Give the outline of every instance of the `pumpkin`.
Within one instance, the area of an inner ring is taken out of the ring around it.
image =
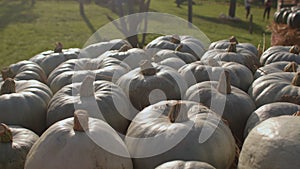
[[[84,48],[80,50],[80,58],[96,58],[106,52],[112,50],[117,50],[121,49],[124,45],[129,47],[132,48],[129,42],[125,40],[119,39],[113,39],[113,40],[101,42],[93,43],[94,44],[85,45],[85,47]]]
[[[157,52],[157,53],[152,56],[152,61],[158,63],[156,62],[160,62],[164,60],[164,59],[171,58],[178,58],[182,60],[186,63],[190,63],[194,62],[198,60],[198,58],[189,53],[185,53],[177,51],[167,50],[168,49],[164,49]]]
[[[280,61],[281,62],[276,62],[268,64],[258,69],[257,70],[254,75],[254,79],[256,79],[264,75],[275,73],[282,72],[295,72],[300,71],[300,68],[298,68],[298,64],[296,62]]]
[[[29,129],[33,131],[39,135],[46,129],[46,116],[48,103],[52,97],[52,93],[48,86],[38,81],[34,80],[23,80],[15,81],[11,78],[7,78],[3,83],[0,83],[1,87],[0,102],[0,116],[1,122],[5,123],[9,125],[19,125]]]
[[[283,102],[274,102],[276,103],[272,103],[264,105],[260,107],[251,114],[247,121],[247,122],[244,133],[244,137],[246,137],[253,128],[262,122],[272,117],[275,117],[285,115],[291,115],[298,111],[300,111],[300,105],[295,104],[291,103]]]
[[[253,99],[257,107],[259,107],[265,104],[271,103],[273,102],[284,101],[282,97],[289,96],[291,97],[300,95],[300,72],[295,73],[291,72],[283,72],[281,73],[275,73],[266,75],[256,79],[250,87],[248,92],[249,96]]]
[[[292,169],[298,169],[300,165],[300,162],[297,157],[300,151],[300,145],[299,141],[300,135],[300,129],[299,125],[300,121],[300,117],[296,116],[282,116],[270,118],[264,121],[252,129],[245,141],[243,147],[241,151],[238,165],[238,169],[265,169],[269,168]]]
[[[187,86],[185,81],[180,75],[177,71],[169,67],[153,64],[145,59],[140,65],[140,67],[133,70],[127,73],[120,78],[116,83],[118,85],[123,89],[128,97],[129,97],[132,104],[137,110],[141,110],[151,104],[158,102],[162,100],[176,99],[180,100],[184,95]]]
[[[2,155],[0,157],[0,168],[3,169],[23,169],[24,167],[26,156],[33,145],[38,139],[39,137],[33,132],[27,129],[23,128],[19,126],[8,126],[2,123],[0,125],[0,150]]]
[[[287,24],[288,17],[291,12],[292,12],[290,8],[286,7],[284,8],[282,8],[274,13],[274,22],[278,24]]]
[[[49,75],[48,79],[48,83],[54,94],[63,87],[69,84],[77,82],[81,82],[86,76],[86,75],[90,73],[94,73],[96,80],[105,80],[114,82],[118,80],[118,78],[129,71],[130,67],[124,63],[116,59],[112,58],[107,58],[102,60],[98,59],[80,58],[82,59],[72,59],[65,62],[60,65]]]
[[[64,49],[62,49],[62,44],[60,43],[58,43],[56,47],[52,52],[52,50],[46,51],[36,55],[29,59],[29,61],[31,61],[37,63],[44,71],[47,77],[48,77],[51,72],[59,65],[64,62],[70,59],[75,59],[79,57],[79,53],[80,49],[76,48]]]
[[[168,101],[164,101],[151,105],[144,109],[136,115],[129,127],[125,138],[125,142],[133,160],[134,169],[152,169],[166,162],[179,159],[187,161],[193,160],[206,162],[217,168],[228,169],[234,161],[235,153],[235,141],[228,126],[224,123],[218,115],[207,108],[195,102],[170,100]]]
[[[119,50],[116,50],[108,51],[104,53],[98,57],[101,60],[107,58],[114,58],[119,60],[123,62],[121,63],[126,63],[132,69],[133,69],[139,66],[139,63],[143,60],[150,60],[150,58],[149,54],[145,50],[137,48],[129,48],[125,46],[123,46],[123,48]]]
[[[258,56],[253,53],[247,49],[243,48],[238,48],[237,49],[235,41],[234,43],[233,41],[227,49],[215,49],[209,50],[202,56],[201,61],[203,60],[214,59],[219,61],[234,62],[239,63],[246,66],[247,67],[254,73],[258,67],[260,67]]]
[[[157,63],[158,65],[162,65],[170,67],[177,71],[183,66],[187,64],[182,60],[178,58],[168,58],[166,59],[165,59]]]
[[[230,77],[228,72],[224,71],[220,76],[219,82],[215,81],[209,81],[198,83],[190,87],[186,92],[185,99],[198,102],[208,107],[212,110],[221,115],[227,121],[232,132],[235,137],[241,142],[243,142],[243,134],[244,130],[247,120],[250,115],[256,108],[254,103],[247,93],[237,88],[230,85]],[[235,107],[238,105],[238,108]]]
[[[269,64],[275,62],[283,61],[287,61],[291,62],[293,61],[297,63],[298,64],[300,64],[300,58],[299,54],[300,50],[298,46],[294,45],[296,46],[273,46],[269,48],[264,52],[263,53],[260,58],[260,63],[263,65]]]
[[[166,49],[180,51],[180,52],[189,53],[196,57],[199,60],[206,50],[206,48],[204,44],[199,40],[191,36],[183,35],[184,36],[174,35],[164,35],[166,36],[162,36],[158,37],[146,45],[145,49],[150,51],[151,52],[155,53],[160,50],[162,49]]]
[[[100,169],[104,168],[111,169],[132,169],[132,162],[125,144],[115,131],[106,123],[101,120],[93,118],[89,118],[86,111],[78,110],[74,114],[74,118],[69,118],[58,122],[46,130],[44,134],[40,137],[29,152],[25,164],[25,169],[80,169],[87,168]]]
[[[2,80],[8,78],[12,78],[16,80],[37,80],[43,83],[45,83],[47,82],[47,78],[45,73],[41,67],[35,63],[30,61],[24,61],[26,60],[13,64],[6,68],[3,68],[1,72],[2,76],[2,78],[0,78],[0,81],[4,81]]]
[[[289,27],[299,29],[300,27],[300,9],[298,10],[293,12],[289,14],[287,19],[287,23]]]
[[[236,44],[236,48],[242,48],[248,50],[253,53],[253,54],[257,56],[258,55],[258,51],[256,47],[253,44],[249,43],[239,43],[236,37],[234,36],[232,36],[228,39],[221,40],[214,42],[212,42],[209,47],[209,50],[216,49],[226,49],[230,46],[232,42],[235,42]]]
[[[55,94],[49,103],[47,114],[47,126],[50,126],[56,122],[73,116],[74,110],[79,109],[83,109],[88,111],[90,117],[92,117],[104,120],[119,132],[125,134],[128,126],[131,120],[135,114],[131,110],[129,106],[129,100],[124,93],[121,88],[114,84],[110,82],[106,81],[94,81],[95,79],[87,74],[86,77],[81,84],[81,82],[70,84],[64,87]]]
[[[204,162],[196,161],[188,161],[177,160],[169,162],[168,162],[161,165],[155,168],[156,169],[215,169],[215,167],[211,166],[211,165]]]
[[[223,71],[228,71],[230,76],[231,81],[231,85],[232,85],[241,89],[245,91],[247,91],[250,85],[252,84],[253,78],[252,72],[245,66],[234,62],[221,62],[223,61],[217,62],[216,60],[211,59],[207,60],[206,60],[194,62],[183,66],[177,71],[184,77],[188,84],[188,86],[191,86],[197,83],[207,81],[218,81],[220,76]]]

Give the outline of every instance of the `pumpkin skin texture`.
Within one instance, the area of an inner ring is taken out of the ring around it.
[[[28,60],[37,63],[44,71],[47,77],[48,77],[51,72],[59,65],[64,62],[70,59],[74,59],[78,58],[80,49],[76,48],[72,48],[68,49],[61,50],[63,51],[61,52],[55,52],[51,50],[50,51],[46,51],[36,55]]]
[[[101,56],[97,57],[101,60],[107,58],[114,58],[119,60],[128,65],[129,65],[130,68],[133,69],[139,66],[139,63],[143,60],[150,60],[151,58],[147,52],[145,50],[137,48],[134,48],[130,49],[126,49],[123,51],[122,49],[121,51],[117,50],[108,51],[104,53]]]
[[[264,52],[263,53],[260,58],[260,63],[263,65],[269,64],[275,62],[283,61],[287,61],[291,62],[293,61],[299,64],[300,64],[300,60],[299,51],[298,47],[294,46],[273,46],[269,48]]]
[[[244,91],[248,91],[249,86],[251,85],[253,81],[253,77],[252,73],[246,66],[233,62],[211,62],[207,60],[203,61],[199,61],[184,65],[178,71],[186,80],[188,84],[188,86],[191,86],[197,83],[203,82],[206,81],[218,81],[220,76],[222,72],[227,71],[228,71],[231,79],[231,85],[232,85],[239,88]]]
[[[84,48],[80,50],[80,58],[96,58],[103,54],[104,53],[111,50],[119,50],[122,46],[127,45],[127,46],[131,46],[129,42],[125,40],[119,39],[115,39],[108,41],[104,42],[100,42],[89,45]]]
[[[128,97],[129,97],[132,104],[137,110],[141,110],[151,104],[164,100],[178,99],[178,100],[182,99],[187,88],[186,82],[180,75],[177,71],[169,67],[155,64],[146,61],[141,64],[140,68],[137,68],[127,73],[120,78],[116,83],[117,85],[121,87]]]
[[[127,146],[133,160],[134,169],[151,169],[166,162],[179,159],[189,161],[189,160],[206,162],[217,168],[221,168],[225,169],[229,168],[234,159],[235,153],[235,141],[229,129],[216,114],[207,108],[195,102],[170,100],[168,101],[162,101],[147,107],[137,114],[128,128],[125,140]],[[215,129],[207,140],[200,135],[202,130],[206,130],[204,128],[209,129]]]
[[[284,72],[282,73],[275,73],[263,76],[255,80],[253,83],[249,88],[248,92],[249,96],[253,99],[257,107],[259,107],[265,104],[281,101],[283,101],[283,96],[296,96],[300,95],[300,87],[299,89],[300,84],[292,84],[295,83],[300,83],[294,78],[300,76],[300,73]]]
[[[220,82],[214,81],[209,81],[198,83],[190,87],[186,92],[185,99],[188,100],[198,102],[208,107],[217,113],[219,113],[229,124],[229,126],[234,136],[241,142],[243,142],[243,134],[246,123],[248,118],[251,114],[256,108],[255,104],[251,98],[247,93],[233,86],[230,86],[229,82],[222,82],[224,71],[220,77]],[[222,91],[222,88],[219,87],[220,85],[228,87],[229,91]],[[220,105],[223,105],[222,109],[220,111]],[[235,107],[238,105],[238,108]]]
[[[215,49],[226,49],[230,46],[231,42],[236,42],[236,47],[239,48],[243,48],[248,50],[253,53],[253,54],[257,56],[258,55],[258,51],[256,47],[253,44],[249,43],[239,43],[236,38],[236,37],[233,36],[228,39],[221,40],[214,42],[211,43],[208,50]]]
[[[288,15],[287,24],[292,28],[294,28],[299,29],[300,27],[300,10],[293,12]]]
[[[204,53],[206,51],[205,46],[201,41],[193,37],[185,35],[184,36],[172,35],[164,35],[166,36],[161,36],[148,43],[145,49],[155,53],[160,50],[163,49],[176,50],[185,53],[189,53],[196,57],[199,60]]]
[[[114,169],[132,169],[132,162],[128,155],[127,149],[124,143],[114,130],[106,123],[101,120],[92,118],[81,119],[80,124],[83,120],[88,126],[86,127],[74,125],[77,123],[75,119],[71,118],[66,119],[56,123],[46,130],[44,134],[38,140],[34,145],[28,154],[25,165],[25,169],[78,169],[88,168],[99,169],[105,168]],[[125,156],[119,156],[112,153],[119,153]],[[83,131],[78,129],[83,128]]]
[[[277,103],[272,103],[264,105],[260,107],[251,114],[247,121],[247,122],[244,133],[244,137],[246,138],[250,131],[256,126],[262,122],[272,117],[275,117],[285,115],[293,115],[295,112],[300,111],[300,105],[295,104],[291,103],[283,102],[275,102]]]
[[[300,146],[299,142],[300,134],[300,129],[299,125],[300,121],[300,117],[290,116],[281,116],[268,119],[264,121],[252,129],[245,141],[239,158],[238,169],[265,169],[269,168],[276,169],[298,169],[300,165],[300,161],[298,160],[297,156],[300,152]]]
[[[231,45],[226,49],[215,49],[209,50],[202,56],[201,61],[204,60],[213,59],[218,61],[235,62],[243,65],[247,67],[254,73],[258,67],[260,67],[258,56],[253,53],[247,49],[243,48],[237,48],[235,43],[231,43]]]
[[[39,137],[33,132],[27,129],[23,128],[19,126],[15,126],[11,125],[12,126],[6,126],[10,131],[12,135],[12,140],[8,142],[6,142],[2,140],[0,142],[0,149],[1,153],[0,160],[0,168],[3,169],[23,169],[25,164],[26,156],[33,145],[38,139]],[[1,138],[3,135],[0,136]]]
[[[204,162],[196,161],[187,161],[187,162],[179,160],[175,160],[177,161],[173,161],[165,163],[155,168],[156,169],[216,169],[216,168]]]
[[[163,60],[159,62],[158,61],[158,65],[162,65],[170,67],[177,71],[183,66],[187,64],[186,63],[180,59],[178,58],[168,58]]]
[[[24,60],[14,64],[12,64],[6,69],[10,69],[11,73],[12,74],[8,76],[16,80],[37,80],[43,83],[46,83],[47,81],[47,77],[45,73],[41,67],[35,63],[33,62]],[[4,81],[3,80],[3,77],[0,77],[0,82]],[[3,76],[5,72],[1,71],[2,75]],[[5,77],[4,78],[5,80]]]
[[[94,73],[96,77],[95,81],[96,80],[103,80],[115,82],[124,74],[130,70],[129,66],[116,59],[112,58],[107,58],[102,60],[98,59],[92,59],[84,58],[80,59],[72,59],[65,62],[60,65],[49,75],[48,79],[48,83],[54,94],[63,87],[71,83],[80,82],[85,78],[87,74]]]
[[[125,134],[131,120],[135,114],[131,110],[129,106],[130,105],[129,100],[124,93],[121,88],[114,84],[110,82],[101,80],[93,82],[95,80],[89,81],[86,79],[81,83],[75,83],[65,86],[55,94],[49,103],[47,114],[47,126],[50,126],[56,122],[64,119],[73,116],[74,110],[80,108],[88,111],[90,117],[101,119],[105,121],[109,124],[115,129],[123,134]],[[83,85],[87,88],[82,91]],[[88,90],[92,90],[90,94],[85,94],[89,92]],[[95,110],[101,111],[97,113]]]
[[[0,97],[0,116],[1,122],[5,123],[9,125],[18,125],[22,126],[31,130],[39,135],[46,129],[46,116],[48,103],[52,97],[52,93],[48,86],[38,81],[34,80],[20,80],[15,82],[15,93],[2,94]],[[5,82],[0,84],[3,88],[3,85],[7,80]]]
[[[300,68],[296,62],[281,61],[277,62],[271,63],[259,68],[255,73],[254,75],[254,79],[256,79],[264,75],[275,73],[282,72],[295,72],[300,71]]]
[[[188,63],[186,64],[194,62],[198,60],[200,60],[194,56],[193,55],[189,53],[185,53],[177,51],[175,51],[164,49],[159,51],[152,57],[152,61],[157,63],[169,58],[178,58],[182,60],[186,63]]]

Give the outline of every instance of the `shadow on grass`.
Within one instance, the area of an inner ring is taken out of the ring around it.
[[[15,23],[28,23],[32,22],[38,18],[38,15],[34,14],[31,9],[32,9],[32,6],[30,4],[22,2],[23,1],[11,1],[13,2],[7,1],[2,1],[0,4],[0,29],[4,29],[6,27],[10,24]]]
[[[232,27],[237,27],[245,30],[249,30],[249,27],[250,23],[243,20],[236,21],[224,19],[216,17],[212,17],[197,15],[192,16],[209,22],[213,22],[215,24],[228,25]],[[265,30],[265,28],[255,23],[255,20],[253,20],[253,26],[252,24],[253,30],[253,34],[256,33],[258,34],[267,33]]]

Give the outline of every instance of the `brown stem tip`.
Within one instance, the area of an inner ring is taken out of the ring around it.
[[[54,53],[62,53],[63,46],[61,42],[58,42],[55,44],[56,46],[54,50]]]
[[[284,72],[297,72],[298,66],[299,65],[295,62],[290,62],[289,64],[284,67]]]
[[[89,117],[87,111],[83,110],[76,110],[74,113],[74,122],[73,127],[74,131],[76,131],[83,132],[88,130],[89,128]]]
[[[299,86],[300,88],[300,72],[297,72],[292,80],[292,85],[297,86]]]
[[[141,74],[143,74],[145,76],[152,76],[156,74],[157,73],[157,69],[152,65],[150,61],[146,60],[142,60],[140,63],[140,67],[141,71],[140,70]]]
[[[94,78],[92,76],[88,75],[83,81],[80,87],[80,92],[79,90],[80,97],[87,97],[94,96]]]
[[[179,35],[172,35],[171,40],[170,40],[172,43],[179,44],[181,43]]]
[[[3,123],[1,123],[0,126],[0,142],[3,143],[11,143],[13,141],[13,137],[12,132],[9,128],[8,126]]]
[[[236,44],[237,43],[233,42],[231,43],[230,44],[230,45],[227,50],[227,52],[235,52],[236,53],[237,52],[236,48]]]
[[[231,36],[229,39],[229,42],[232,42],[230,43],[235,42],[237,45],[238,43],[238,41],[236,37],[235,36]]]
[[[178,122],[176,123],[184,122],[189,120],[188,115],[188,111],[187,106],[183,103],[179,101],[177,101],[176,104],[167,104],[167,107],[169,107],[168,117],[170,122],[173,123]]]
[[[230,76],[228,71],[225,71],[221,74],[217,88],[218,91],[223,94],[230,94],[231,92],[231,83]]]
[[[299,46],[297,45],[295,45],[291,47],[289,51],[291,53],[295,54],[299,54],[300,52]]]
[[[12,68],[6,67],[1,70],[2,78],[4,80],[8,78],[14,78],[15,75],[14,74],[11,69]]]
[[[127,44],[125,44],[117,51],[120,52],[125,52],[129,50],[130,49],[132,49],[132,47]]]
[[[2,85],[0,91],[0,95],[7,94],[16,93],[16,85],[14,80],[10,78],[7,78]]]

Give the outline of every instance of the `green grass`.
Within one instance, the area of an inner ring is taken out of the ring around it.
[[[72,1],[64,1],[60,0],[50,1],[37,1],[34,7],[19,0],[0,0],[0,68],[21,60],[27,59],[40,52],[54,48],[54,42],[61,41],[65,48],[76,47],[82,47],[84,44],[93,33],[91,29],[80,15],[78,2]],[[231,22],[218,19],[221,13],[228,14],[228,4],[221,2],[218,3],[210,1],[196,0],[197,4],[193,6],[193,24],[205,33],[211,41],[227,38],[232,35],[237,36],[240,42],[249,42],[257,45],[262,39],[263,32],[266,32],[267,45],[269,44],[270,33],[265,30],[270,21],[262,21],[263,8],[253,6],[251,10],[253,14],[254,22],[254,30],[253,34],[249,34],[248,29],[248,21],[244,18],[245,10],[243,5],[238,4],[236,13],[237,17],[241,18],[241,22]],[[95,31],[109,22],[105,15],[108,14],[117,20],[117,16],[108,9],[94,4],[90,4],[85,6],[86,15]],[[181,8],[177,8],[173,0],[152,0],[150,8],[154,11],[176,15],[184,19],[187,19],[187,7],[184,3]],[[153,36],[147,39],[148,43]]]

